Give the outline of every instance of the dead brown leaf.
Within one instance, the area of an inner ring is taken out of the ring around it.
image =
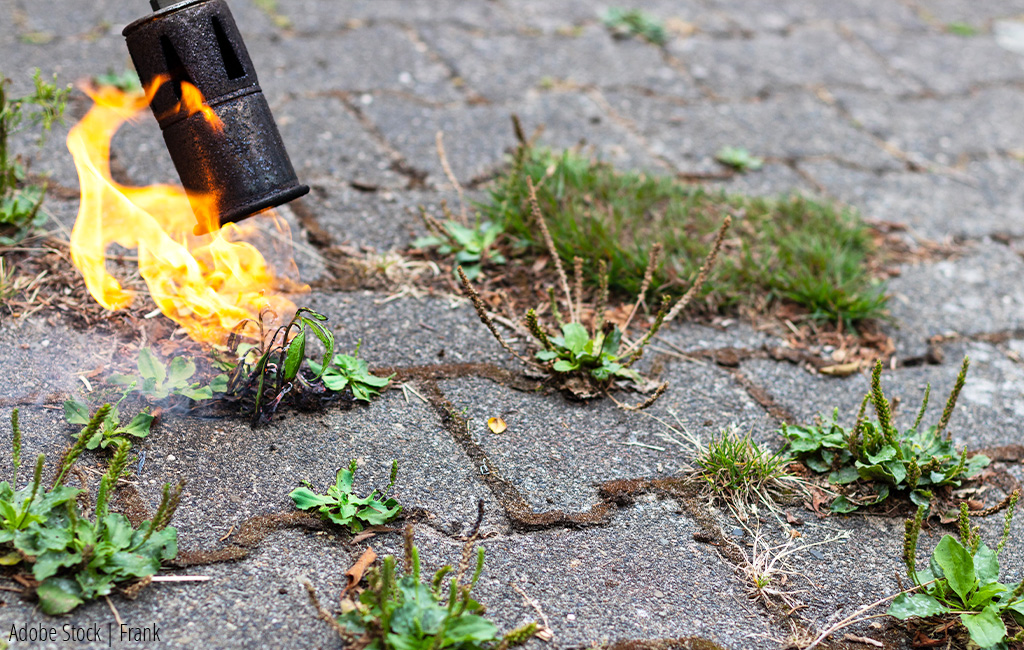
[[[343,600],[346,593],[360,582],[365,572],[374,561],[376,560],[377,556],[372,547],[367,547],[355,564],[345,573],[347,583],[341,594]]]

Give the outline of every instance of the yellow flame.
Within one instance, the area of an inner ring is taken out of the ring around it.
[[[183,327],[194,340],[210,343],[223,343],[232,330],[247,319],[256,319],[265,308],[282,318],[289,318],[296,306],[274,289],[286,281],[278,277],[257,248],[245,240],[257,237],[256,217],[240,225],[229,224],[214,233],[194,236],[195,212],[216,214],[217,196],[188,196],[180,186],[127,187],[113,181],[110,171],[110,142],[119,127],[145,110],[162,79],[156,79],[143,93],[127,94],[113,87],[83,88],[95,102],[89,113],[69,132],[67,143],[78,170],[81,195],[80,210],[71,236],[71,260],[82,273],[90,293],[103,306],[111,311],[128,307],[134,299],[133,292],[124,288],[106,269],[106,252],[111,244],[138,250],[139,271],[160,311]],[[182,83],[182,102],[190,114],[203,112],[213,130],[223,131],[223,125],[192,85]],[[290,241],[287,225],[271,213],[258,219],[274,219],[276,228]]]

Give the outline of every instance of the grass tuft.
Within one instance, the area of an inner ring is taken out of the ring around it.
[[[883,318],[887,301],[883,285],[870,276],[867,265],[874,250],[870,232],[854,210],[800,196],[753,198],[683,184],[672,178],[616,170],[610,165],[570,150],[557,153],[521,141],[511,166],[494,182],[489,200],[476,206],[486,221],[503,224],[505,232],[534,255],[543,255],[548,247],[548,235],[539,230],[533,212],[542,212],[561,261],[568,267],[576,255],[585,260],[583,271],[588,286],[599,287],[601,274],[596,261],[608,260],[609,290],[621,297],[638,295],[654,241],[663,245],[664,253],[650,283],[653,290],[678,295],[693,282],[726,214],[737,215],[732,238],[726,242],[720,263],[698,295],[706,310],[718,311],[741,307],[763,310],[783,300],[801,305],[812,319],[840,321],[850,329],[862,320]],[[537,210],[529,202],[529,184],[536,186]]]

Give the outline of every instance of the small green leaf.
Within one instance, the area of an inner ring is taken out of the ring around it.
[[[196,370],[195,363],[190,359],[179,356],[171,360],[167,379],[170,384],[175,385],[179,385],[184,383],[195,374]]]
[[[557,372],[570,372],[578,368],[578,364],[563,359],[559,359],[553,366],[553,369]]]
[[[973,559],[968,551],[955,539],[949,535],[945,535],[936,547],[932,556],[935,561],[940,567],[949,585],[965,605],[968,601],[968,595],[976,587],[976,578]]]
[[[975,615],[969,614],[961,614],[960,619],[968,630],[973,641],[983,648],[989,648],[1005,640],[1007,630],[995,605],[989,605],[980,613]]]
[[[840,494],[832,503],[830,508],[832,512],[843,513],[843,514],[855,511],[858,507],[855,503],[851,502],[848,498]]]
[[[72,424],[88,424],[91,414],[88,405],[73,399],[65,400],[63,407],[66,421]]]
[[[68,578],[49,577],[38,586],[36,592],[42,611],[49,615],[55,615],[67,613],[84,602],[81,596],[81,589],[76,581]]]
[[[284,381],[292,381],[297,375],[300,367],[305,357],[305,330],[301,329],[297,335],[293,338],[289,344],[284,364]]]
[[[145,438],[150,432],[152,423],[155,419],[155,417],[146,413],[139,413],[131,420],[127,427],[123,429],[124,433],[140,438]]]
[[[902,621],[912,617],[924,618],[941,614],[949,611],[941,602],[926,594],[917,593],[913,594],[901,594],[894,599],[886,613]]]
[[[307,488],[302,487],[294,490],[289,495],[293,500],[296,506],[300,510],[310,510],[325,505],[331,505],[336,503],[335,499],[316,494]]]
[[[858,480],[860,477],[856,467],[848,465],[838,470],[831,473],[828,478],[829,482],[840,485],[844,485]],[[817,471],[826,471],[816,469],[808,463],[807,464]]]
[[[158,385],[163,384],[166,379],[166,368],[153,353],[149,347],[140,349],[137,362],[137,366],[141,376],[145,379],[151,379]]]
[[[565,342],[565,346],[574,354],[581,353],[590,339],[586,329],[580,323],[567,323],[561,328]]]

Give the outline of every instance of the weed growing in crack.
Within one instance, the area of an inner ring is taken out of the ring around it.
[[[352,393],[355,399],[368,402],[383,389],[390,385],[393,374],[387,377],[379,377],[370,373],[367,362],[359,358],[360,341],[352,355],[340,354],[334,356],[331,364],[324,370],[321,364],[311,360],[307,362],[314,373],[321,374],[325,386],[332,391],[339,392],[348,388]]]
[[[474,535],[464,546],[458,569],[451,578],[453,567],[445,565],[427,583],[422,580],[419,552],[413,541],[412,525],[406,527],[405,542],[404,575],[399,575],[396,557],[389,555],[384,558],[381,565],[370,570],[365,578],[367,586],[355,599],[353,590],[342,602],[342,615],[336,618],[322,607],[311,585],[306,583],[310,597],[321,618],[331,624],[349,648],[377,650],[427,650],[445,648],[464,650],[503,650],[526,643],[538,630],[537,623],[529,623],[502,635],[494,624],[483,616],[484,607],[472,598],[472,592],[483,570],[484,549],[478,546],[473,553]],[[475,554],[475,563],[472,574],[466,577]]]
[[[122,424],[118,406],[123,402],[131,388],[131,386],[114,405],[106,404],[100,407],[95,415],[91,415],[89,406],[74,399],[65,400],[63,407],[67,423],[85,426],[75,437],[78,442],[86,435],[85,448],[91,450],[98,448],[106,450],[111,444],[116,449],[127,443],[129,436],[139,439],[143,439],[148,436],[155,417],[144,411],[137,414],[126,425]],[[101,424],[93,429],[89,426],[97,415]]]
[[[504,230],[500,224],[478,219],[472,225],[460,223],[453,218],[445,203],[441,204],[447,218],[443,223],[427,213],[424,207],[420,206],[420,214],[429,236],[418,238],[411,245],[416,248],[436,249],[439,254],[446,256],[453,255],[457,265],[461,265],[468,277],[473,280],[479,275],[484,264],[505,264],[506,258],[497,249],[495,245]]]
[[[844,493],[833,501],[831,508],[834,512],[852,512],[860,507],[882,503],[893,493],[907,495],[913,503],[928,508],[934,497],[933,489],[949,486],[959,487],[964,479],[972,477],[989,464],[990,459],[980,453],[968,458],[966,448],[957,453],[947,428],[959,394],[966,380],[969,359],[965,356],[953,390],[948,397],[938,424],[927,428],[920,427],[928,403],[930,385],[926,389],[915,423],[901,433],[892,420],[891,407],[881,388],[882,361],[876,363],[871,380],[871,390],[862,402],[854,427],[848,431],[839,425],[834,414],[832,423],[812,426],[783,426],[782,433],[790,442],[790,453],[817,473],[829,473],[828,481],[844,488]],[[866,420],[865,412],[868,401],[873,405],[877,420]]]
[[[58,88],[56,84],[44,81],[38,68],[34,76],[35,89],[32,93],[23,97],[15,98],[8,95],[9,80],[0,75],[0,245],[12,245],[18,243],[46,221],[40,210],[45,194],[45,185],[35,185],[27,183],[27,172],[19,156],[14,155],[10,148],[10,138],[26,122],[37,128],[40,134],[38,144],[42,144],[55,123],[61,121],[71,87]]]
[[[354,477],[357,467],[357,462],[353,459],[347,469],[338,469],[335,485],[329,486],[326,495],[317,494],[307,487],[298,488],[289,494],[299,510],[316,510],[322,519],[347,528],[353,533],[359,532],[366,526],[382,525],[393,521],[403,509],[393,497],[388,496],[396,481],[398,469],[397,461],[393,461],[389,483],[381,493],[374,489],[367,497],[357,497],[352,492]]]
[[[753,440],[750,433],[740,434],[735,428],[722,431],[720,435],[712,437],[707,444],[697,446],[693,475],[703,483],[707,493],[723,500],[734,508],[740,520],[745,520],[749,512],[756,511],[760,503],[772,509],[777,501],[792,495],[801,485],[800,480],[787,469],[789,459],[784,450],[770,453]]]
[[[124,515],[110,512],[109,501],[119,479],[126,471],[130,444],[126,441],[117,442],[114,454],[100,483],[90,518],[80,509],[78,502],[84,491],[64,484],[77,459],[103,425],[110,408],[105,406],[92,416],[75,444],[68,449],[59,463],[50,489],[41,486],[45,457],[42,453],[37,458],[31,480],[19,489],[18,475],[21,464],[21,436],[17,408],[12,413],[13,442],[12,447],[13,481],[0,482],[0,564],[29,571],[38,584],[34,589],[42,611],[48,614],[63,614],[89,600],[112,593],[116,586],[129,583],[126,593],[136,594],[159,569],[162,561],[173,559],[177,554],[177,531],[169,525],[180,500],[183,482],[173,488],[165,483],[161,503],[152,519],[135,528]]]
[[[658,46],[664,46],[667,42],[667,34],[663,22],[644,11],[636,9],[625,9],[613,6],[603,13],[601,17],[603,23],[615,38],[627,38],[638,37]]]
[[[958,521],[959,540],[950,535],[944,535],[934,550],[926,568],[917,569],[917,550],[919,533],[927,508],[923,505],[919,506],[916,516],[907,521],[904,544],[904,563],[909,577],[917,589],[915,593],[905,593],[896,597],[886,613],[899,619],[958,616],[973,643],[982,648],[995,648],[1024,641],[1024,580],[1014,583],[1001,583],[998,578],[1001,571],[999,556],[1008,542],[1011,522],[1019,496],[1018,490],[1011,496],[1005,516],[1003,531],[995,551],[981,541],[978,526],[971,527],[966,504],[962,504]]]
[[[843,323],[849,329],[862,320],[883,318],[887,302],[883,285],[870,276],[867,263],[875,251],[870,233],[854,210],[799,196],[755,198],[683,184],[674,178],[622,171],[571,150],[558,153],[532,145],[516,121],[517,146],[508,169],[491,186],[489,200],[476,206],[485,221],[501,224],[513,247],[523,245],[529,255],[545,255],[548,248],[532,215],[528,183],[532,183],[563,263],[571,266],[576,255],[589,262],[583,268],[587,284],[596,288],[604,274],[595,262],[607,259],[611,293],[632,296],[638,294],[654,242],[661,243],[666,260],[655,269],[650,288],[671,295],[681,295],[714,242],[715,234],[725,214],[737,215],[734,232],[718,267],[697,297],[707,310],[747,309],[764,313],[781,302],[792,302],[806,310],[809,318]]]
[[[602,263],[594,321],[589,331],[583,321],[583,259],[574,256],[574,286],[572,290],[544,217],[540,210],[532,180],[527,179],[533,218],[555,263],[564,302],[560,307],[555,288],[549,288],[549,312],[560,332],[556,334],[541,324],[536,309],[528,310],[525,317],[525,327],[537,349],[531,360],[513,349],[499,333],[481,298],[462,269],[458,269],[464,294],[471,300],[479,317],[502,347],[528,366],[541,366],[563,389],[583,400],[607,393],[612,388],[624,388],[627,380],[633,389],[651,395],[644,402],[628,409],[642,409],[653,403],[668,386],[646,380],[632,367],[642,356],[646,346],[662,326],[674,320],[700,290],[716,260],[732,218],[725,217],[714,243],[690,289],[674,304],[667,298],[662,301],[653,323],[647,331],[628,339],[629,327],[644,301],[662,250],[657,244],[652,248],[636,300],[622,327],[604,320],[607,302],[609,277],[607,267]]]
[[[715,159],[722,164],[732,168],[742,173],[749,171],[755,171],[759,169],[763,166],[764,160],[751,154],[746,148],[740,147],[731,147],[727,146],[719,150],[715,155]]]

